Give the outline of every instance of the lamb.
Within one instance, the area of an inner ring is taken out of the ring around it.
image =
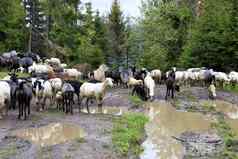
[[[9,103],[10,105],[11,93],[11,89],[9,84],[5,81],[0,81],[0,119],[2,119],[3,110],[5,109],[5,113],[7,116],[8,109]]]
[[[209,97],[210,99],[214,100],[216,97],[216,88],[213,82],[212,82],[209,87],[208,89]]]
[[[147,73],[147,74],[144,80],[145,87],[146,87],[148,91],[147,96],[149,96],[152,101],[154,97],[155,82],[151,76],[150,73]]]
[[[59,110],[63,109],[63,95],[62,91],[58,91],[56,94],[56,99],[57,109]]]
[[[111,78],[105,78],[107,79],[103,82],[99,83],[94,84],[96,83],[91,83],[87,82],[82,85],[80,89],[80,96],[82,99],[85,98],[87,99],[86,106],[87,104],[87,110],[89,114],[89,110],[88,103],[90,98],[96,98],[97,103],[99,108],[102,109],[102,102],[104,95],[105,97],[106,89],[108,86],[113,87],[113,83]]]
[[[154,78],[156,83],[160,83],[162,76],[162,74],[160,70],[158,69],[154,70],[151,71],[151,76]]]
[[[78,71],[76,70],[78,69],[64,69],[64,73],[65,73],[70,77],[75,79],[79,79],[82,75],[82,73]]]
[[[25,121],[27,117],[27,113],[29,117],[30,113],[30,104],[32,97],[32,88],[25,83],[27,82],[21,82],[18,87],[16,92],[17,96],[17,100],[19,105],[19,110],[18,119],[20,119],[23,115]],[[27,112],[28,109],[28,114]]]
[[[129,79],[128,84],[127,82],[128,87],[139,85],[143,85],[143,81],[141,80],[136,80],[135,78],[131,77],[129,77]]]

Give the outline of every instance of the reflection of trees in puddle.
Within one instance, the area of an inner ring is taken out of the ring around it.
[[[32,128],[21,130],[16,131],[11,134],[20,138],[22,138],[28,140],[41,146],[49,146],[61,143],[78,138],[81,138],[85,136],[84,132],[82,129],[75,125],[65,124],[57,123],[53,123],[46,126],[38,128]]]
[[[184,153],[184,148],[179,142],[172,138],[172,136],[178,136],[182,133],[188,131],[204,131],[204,132],[209,130],[212,119],[199,113],[186,112],[178,111],[167,102],[161,101],[161,102],[149,105],[149,109],[147,113],[151,120],[146,126],[146,130],[148,138],[146,142],[143,145],[145,149],[144,155],[143,153],[141,157],[143,159],[147,159],[148,154],[156,154],[156,157],[152,156],[148,158],[155,159],[159,158],[161,159],[174,158],[172,159],[182,158]],[[148,145],[152,143],[154,145]]]
[[[168,103],[164,101],[160,101],[160,102],[148,105],[148,111],[146,112],[150,119],[150,122],[146,126],[146,131],[148,138],[143,144],[145,150],[141,157],[143,159],[148,159],[146,158],[155,159],[163,159],[172,158],[174,159],[183,157],[183,150],[184,150],[183,146],[171,137],[173,136],[177,137],[184,132],[207,132],[211,130],[211,123],[216,122],[216,117],[212,115],[205,115],[201,113],[197,112],[188,112],[178,111]],[[226,120],[233,130],[238,133],[238,106],[224,101],[202,101],[202,100],[198,103],[203,104],[202,102],[208,102],[213,106],[215,111],[219,112],[223,112],[226,116]]]
[[[105,107],[105,106],[101,109],[103,110],[98,109],[98,107],[94,107],[90,108],[90,113],[93,114],[103,114],[114,115],[118,116],[117,115],[119,116],[122,115],[124,111],[123,112],[123,108],[119,107]],[[81,112],[86,113],[88,113],[86,108],[85,108],[81,110]]]

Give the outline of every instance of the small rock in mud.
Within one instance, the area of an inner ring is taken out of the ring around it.
[[[184,159],[191,158],[191,157],[194,159],[202,158],[206,159],[213,158],[219,154],[223,149],[224,145],[222,140],[217,134],[213,133],[207,133],[189,132],[185,132],[180,135],[179,140],[185,148],[185,155]]]

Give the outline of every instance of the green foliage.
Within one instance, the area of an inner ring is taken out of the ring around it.
[[[114,64],[117,67],[121,65],[125,58],[127,49],[126,44],[126,27],[124,18],[118,0],[114,0],[112,6],[111,5],[111,10],[108,16],[108,46],[107,61],[110,65]]]
[[[237,61],[238,57],[237,50],[237,37],[238,39],[237,33],[233,35],[232,29],[233,25],[233,18],[232,13],[234,5],[229,1],[217,0],[214,4],[214,0],[206,0],[204,4],[203,14],[197,19],[190,31],[190,35],[181,58],[181,62],[183,66],[189,67],[193,66],[194,67],[199,67],[204,66],[219,69],[217,70],[229,71],[235,68],[238,68]]]
[[[132,153],[138,156],[141,152],[142,150],[140,146],[142,141],[144,137],[144,127],[146,123],[148,120],[144,115],[140,114],[125,114],[127,115],[123,115],[120,119],[115,119],[114,122],[112,141],[116,148],[119,153],[125,156],[127,156],[129,151],[132,151]]]
[[[185,5],[181,4],[182,5],[177,5],[175,1],[167,2],[157,2],[161,4],[158,5],[154,2],[149,1],[144,4],[144,11],[143,9],[144,18],[140,21],[143,28],[144,44],[144,53],[140,59],[139,64],[150,69],[155,68],[159,68],[163,70],[167,69],[167,68],[172,66],[176,66],[184,45],[186,41],[188,33],[188,29],[192,21],[192,13],[190,9]]]
[[[223,138],[225,145],[225,146],[224,150],[220,156],[221,159],[225,158],[230,159],[237,159],[238,157],[238,155],[233,149],[238,146],[236,140],[235,142],[235,137],[236,135],[232,130],[229,125],[225,122],[225,120],[223,116],[219,116],[218,118],[218,122],[217,123],[213,123],[212,126],[214,128],[217,130],[219,135]]]
[[[137,96],[131,96],[131,94],[128,98],[130,99],[128,100],[134,104],[134,106],[142,106],[144,102]]]
[[[23,6],[20,5],[21,0],[2,0],[4,1],[0,1],[0,7],[1,5],[0,12],[0,53],[8,51],[15,50],[23,51],[25,46],[24,44],[26,36],[26,32],[24,28],[24,10]]]
[[[232,92],[238,93],[238,84],[233,84],[235,85],[229,84],[228,85],[224,85],[224,88],[223,89],[227,91]]]

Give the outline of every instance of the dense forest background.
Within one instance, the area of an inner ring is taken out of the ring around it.
[[[109,64],[113,69],[122,66],[136,65],[150,69],[158,68],[162,70],[166,70],[172,66],[176,66],[181,68],[196,67],[207,67],[222,71],[238,70],[238,0],[142,0],[141,17],[138,18],[126,17],[121,10],[119,0],[114,1],[108,14],[101,14],[97,11],[93,10],[91,3],[82,4],[80,0],[0,0],[0,53],[15,50],[19,52],[25,52],[29,51],[29,42],[31,45],[31,51],[42,56],[52,56],[59,57],[66,62],[70,62],[71,64],[88,63],[95,67],[103,63]]]

